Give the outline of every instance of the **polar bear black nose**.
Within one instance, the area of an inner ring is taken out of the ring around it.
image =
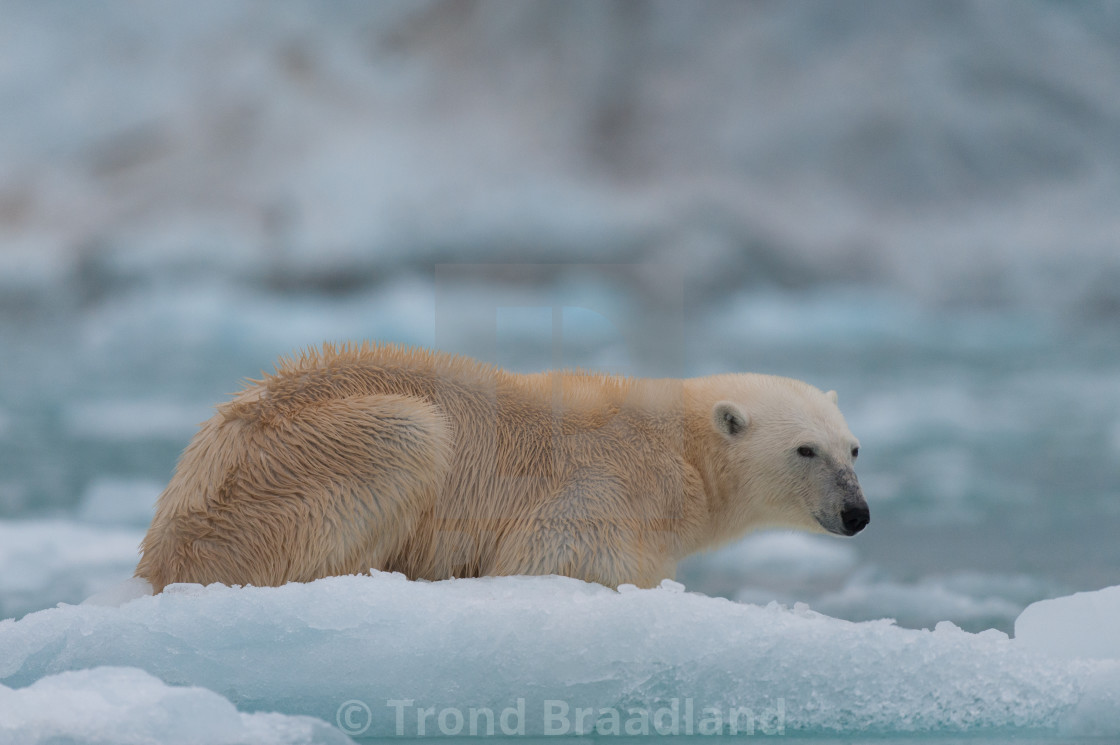
[[[870,520],[870,516],[869,509],[865,506],[853,506],[842,509],[841,517],[843,526],[848,535],[853,535],[859,532],[866,527]]]

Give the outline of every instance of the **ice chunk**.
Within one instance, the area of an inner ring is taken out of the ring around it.
[[[1120,717],[1120,585],[1105,589],[1035,602],[1022,611],[1015,624],[1015,642],[1022,647],[1057,659],[1072,660],[1084,692],[1074,709],[1064,718],[1064,729],[1081,735],[1116,736]]]
[[[967,583],[959,580],[965,575],[935,576],[927,577],[913,583],[901,583],[881,576],[876,571],[858,574],[842,588],[822,594],[813,600],[813,607],[822,612],[851,620],[868,620],[887,617],[907,627],[918,628],[933,626],[940,620],[950,619],[978,630],[1000,623],[1007,624],[1019,613],[1023,605],[994,593],[985,593],[982,586],[970,592]]]
[[[81,605],[93,605],[113,607],[118,607],[133,600],[153,594],[153,588],[147,580],[139,577],[131,577],[116,585],[94,594],[83,601]]]
[[[141,529],[111,528],[91,526],[64,520],[23,520],[19,521],[0,521],[0,617],[15,616],[54,605],[61,601],[76,602],[115,585],[133,574],[138,557],[138,546],[145,532]]]
[[[301,745],[347,743],[352,740],[323,722],[314,718],[270,713],[240,713],[227,699],[200,687],[171,687],[141,669],[101,667],[46,676],[25,688],[14,690],[0,685],[0,743],[69,743],[127,745],[207,743],[213,745]]]
[[[1015,638],[1020,645],[1066,659],[1107,659],[1120,660],[1120,585],[1103,589],[1035,602],[1029,606],[1020,614],[1015,623]]]
[[[368,576],[335,577],[276,588],[173,585],[159,595],[135,599],[120,606],[61,606],[0,623],[0,682],[20,687],[60,672],[109,665],[141,668],[165,681],[208,688],[244,711],[276,711],[365,726],[364,737],[415,736],[429,708],[428,733],[484,710],[519,720],[526,735],[549,732],[547,713],[582,708],[658,711],[676,706],[680,721],[697,726],[705,711],[721,713],[725,732],[732,709],[750,709],[758,726],[800,733],[972,732],[995,728],[1044,733],[1090,721],[1069,718],[1096,698],[1108,702],[1107,682],[1071,663],[1037,654],[997,632],[973,635],[947,623],[932,631],[903,630],[886,621],[851,623],[800,608],[750,606],[682,591],[678,585],[622,592],[564,577],[502,577],[424,582],[378,573]],[[1094,731],[1120,735],[1120,715],[1101,705]]]
[[[775,600],[788,606],[801,600],[827,615],[854,621],[889,618],[908,628],[931,628],[939,621],[949,619],[974,632],[995,626],[1010,632],[1015,619],[1030,601],[1056,593],[1052,584],[1029,576],[968,572],[932,575],[901,581],[880,567],[860,563],[856,543],[839,538],[799,533],[774,531],[754,534],[715,552],[688,557],[678,568],[678,576],[692,588],[742,601],[764,605]]]

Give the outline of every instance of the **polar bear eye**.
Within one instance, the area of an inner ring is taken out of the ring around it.
[[[802,446],[797,449],[798,455],[805,458],[811,458],[815,457],[816,453],[812,447],[808,446]]]
[[[851,451],[851,456],[853,459],[858,458],[858,457],[860,449],[857,445],[857,447],[853,447]]]

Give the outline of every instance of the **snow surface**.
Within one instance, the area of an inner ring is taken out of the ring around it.
[[[214,692],[198,687],[172,687],[140,669],[100,667],[94,669],[70,671],[42,678],[26,688],[14,690],[0,684],[0,745],[31,745],[35,743],[72,743],[116,745],[189,745],[306,745],[350,742],[347,737],[312,718],[268,713],[239,713],[231,703]]]
[[[1071,667],[1078,669],[1083,693],[1075,714],[1076,728],[1079,733],[1116,737],[1120,728],[1120,610],[1120,585],[1104,589],[1036,602],[1026,608],[1015,622],[1015,640],[1020,646],[1054,658],[1073,661]]]
[[[995,630],[972,635],[947,622],[930,631],[901,629],[887,620],[851,624],[799,607],[747,605],[686,592],[672,581],[650,591],[624,587],[617,591],[564,577],[515,577],[416,582],[380,572],[270,588],[181,585],[119,605],[61,606],[0,623],[0,682],[16,689],[67,671],[107,666],[140,668],[171,685],[199,686],[215,692],[243,711],[276,711],[347,724],[345,706],[365,705],[369,712],[363,736],[395,736],[401,711],[405,735],[416,736],[417,713],[424,708],[501,711],[522,706],[525,734],[545,734],[548,706],[655,710],[690,703],[694,712],[748,707],[759,716],[779,714],[785,733],[1019,732],[1120,735],[1120,688],[1115,685],[1119,660],[1059,660]],[[434,733],[439,719],[426,722]]]
[[[1107,659],[1120,660],[1120,585],[1092,592],[1082,592],[1069,596],[1035,602],[1022,611],[1015,624],[1015,638],[1025,645],[1067,659]]]

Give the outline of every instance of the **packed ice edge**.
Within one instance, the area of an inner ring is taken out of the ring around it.
[[[468,734],[469,726],[496,728],[495,734],[577,734],[572,718],[580,708],[594,713],[580,725],[593,731],[603,710],[644,719],[651,733],[703,734],[718,714],[722,732],[750,725],[759,733],[848,734],[1046,732],[1068,736],[1120,734],[1120,656],[1114,632],[1120,613],[1120,587],[1035,603],[1020,618],[1014,639],[995,629],[972,635],[945,621],[931,630],[902,629],[889,620],[855,623],[824,616],[804,606],[751,605],[690,593],[671,580],[654,589],[611,589],[562,577],[511,577],[412,582],[399,575],[376,573],[273,588],[173,585],[156,597],[135,578],[78,606],[64,605],[0,623],[0,700],[19,715],[0,724],[0,734],[35,733],[46,727],[147,727],[153,717],[187,727],[216,726],[210,715],[195,723],[199,710],[218,711],[238,733],[263,711],[318,719],[362,737]],[[78,705],[92,707],[83,725],[57,714]],[[147,696],[152,708],[120,706]],[[306,735],[309,719],[291,724]],[[195,686],[191,695],[166,686]],[[506,731],[496,722],[507,711]]]

